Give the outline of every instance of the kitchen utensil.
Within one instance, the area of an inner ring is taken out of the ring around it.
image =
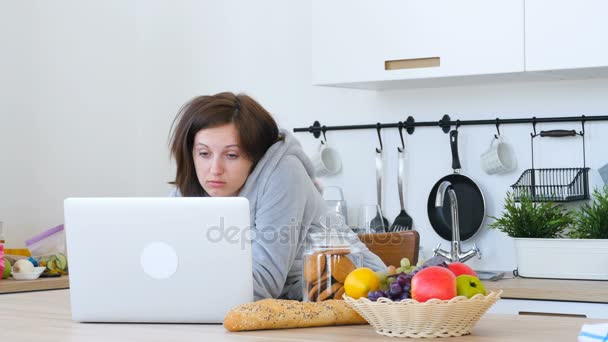
[[[400,203],[400,212],[393,222],[389,231],[394,232],[404,231],[412,229],[413,220],[406,211],[404,206],[403,185],[404,161],[404,149],[398,148],[398,191]]]
[[[584,133],[584,125],[582,130],[579,134],[574,130],[557,130],[541,131],[538,135],[535,131],[531,136],[531,153],[532,168],[525,170],[515,184],[511,186],[516,201],[520,200],[521,196],[530,196],[533,202],[566,202],[589,199],[589,186],[588,173],[589,169],[586,165]],[[578,135],[582,137],[583,153],[583,168],[547,168],[535,169],[534,164],[534,139],[537,137],[574,137]]]
[[[387,232],[389,225],[388,220],[383,216],[382,212],[382,175],[383,169],[382,154],[382,150],[376,149],[376,183],[377,195],[378,211],[376,216],[372,219],[371,224],[371,229],[375,232]]]
[[[381,215],[380,207],[375,204],[373,205],[364,205],[359,209],[358,222],[357,227],[352,230],[358,234],[383,233],[384,231],[383,227],[376,222],[373,222],[377,217]]]
[[[512,149],[503,139],[500,135],[497,135],[492,138],[489,149],[481,155],[481,165],[483,170],[489,175],[506,173],[516,169],[516,161]]]
[[[316,176],[319,177],[327,176],[337,174],[341,169],[342,164],[340,156],[337,150],[327,145],[327,142],[322,142],[319,147],[318,151],[312,158],[311,157]]]
[[[435,205],[436,196],[439,185],[446,180],[450,182],[456,194],[459,203],[458,212],[460,235],[461,241],[468,240],[480,230],[485,216],[485,200],[482,191],[472,179],[460,173],[461,166],[458,153],[458,131],[454,130],[450,132],[450,145],[452,153],[452,163],[453,173],[445,176],[436,182],[429,195],[427,203],[427,211],[431,225],[437,234],[444,239],[450,241],[452,237],[451,208],[449,196],[444,196],[444,202],[442,207],[437,208]]]
[[[415,230],[385,233],[369,234],[359,234],[358,236],[361,242],[363,242],[370,251],[380,257],[386,265],[399,265],[402,258],[406,258],[410,261],[411,265],[416,265],[419,259],[420,241],[419,233]]]
[[[503,278],[505,274],[504,272],[500,271],[482,271],[476,270],[475,272],[480,280],[485,280],[496,281]]]

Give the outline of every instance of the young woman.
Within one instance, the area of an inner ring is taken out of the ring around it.
[[[175,187],[171,196],[235,196],[246,197],[250,204],[252,240],[254,299],[271,298],[302,299],[302,258],[306,241],[311,233],[326,230],[320,223],[321,216],[326,213],[325,203],[314,181],[313,166],[298,142],[288,131],[279,130],[273,118],[264,108],[249,96],[225,92],[210,96],[196,97],[183,106],[173,122],[171,141],[171,152],[177,164]],[[358,247],[364,250],[364,265],[378,271],[385,267],[382,261],[359,242]]]

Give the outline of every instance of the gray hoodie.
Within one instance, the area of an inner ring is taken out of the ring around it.
[[[327,212],[324,200],[314,181],[314,170],[311,162],[304,152],[299,142],[286,129],[279,132],[284,138],[271,146],[249,176],[238,196],[249,199],[252,233],[252,245],[254,292],[255,299],[274,298],[302,299],[302,284],[303,252],[311,233],[322,232],[327,229],[319,223],[322,215]],[[383,270],[385,266],[381,259],[366,248],[364,244],[357,240],[356,244],[363,252],[363,265],[374,270]],[[170,196],[180,196],[179,191],[175,188]]]

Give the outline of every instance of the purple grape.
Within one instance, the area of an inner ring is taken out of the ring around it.
[[[395,297],[399,295],[403,292],[402,287],[396,282],[395,282],[391,284],[389,290],[389,295],[391,295],[391,297]]]
[[[376,291],[378,295],[378,298],[385,297],[383,298],[388,298],[387,292],[383,290],[379,290],[377,291]]]
[[[397,279],[397,283],[402,287],[406,285],[407,281],[407,277],[404,275],[400,275]]]
[[[372,301],[377,301],[378,297],[376,295],[376,291],[372,291],[374,292],[369,292],[368,295],[368,299]]]
[[[398,300],[408,299],[411,298],[409,292],[404,292],[399,295]]]

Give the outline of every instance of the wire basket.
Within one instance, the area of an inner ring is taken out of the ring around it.
[[[589,197],[588,174],[589,168],[551,168],[547,169],[529,169],[525,170],[516,183],[511,186],[516,200],[519,201],[522,196],[528,196],[535,202],[544,202],[548,201],[555,202],[567,202],[588,199]]]
[[[584,125],[583,131],[579,132],[572,130],[560,130],[542,131],[538,134],[531,134],[532,168],[524,171],[515,184],[511,185],[515,200],[520,201],[523,196],[529,197],[534,202],[568,202],[589,199],[590,195],[589,190],[589,180],[588,175],[589,169],[586,165],[584,133]],[[559,137],[578,136],[582,136],[583,154],[583,167],[573,168],[534,168],[534,138],[539,136],[542,137]]]
[[[455,297],[449,300],[432,299],[426,302],[422,303],[412,299],[406,299],[399,302],[395,302],[387,298],[380,298],[375,303],[364,297],[356,300],[345,295],[343,297],[346,302],[372,325],[378,334],[393,337],[402,337],[425,338],[460,336],[470,334],[473,328],[482,316],[500,297],[502,290],[491,292],[485,296],[478,294],[469,299],[463,296]]]

